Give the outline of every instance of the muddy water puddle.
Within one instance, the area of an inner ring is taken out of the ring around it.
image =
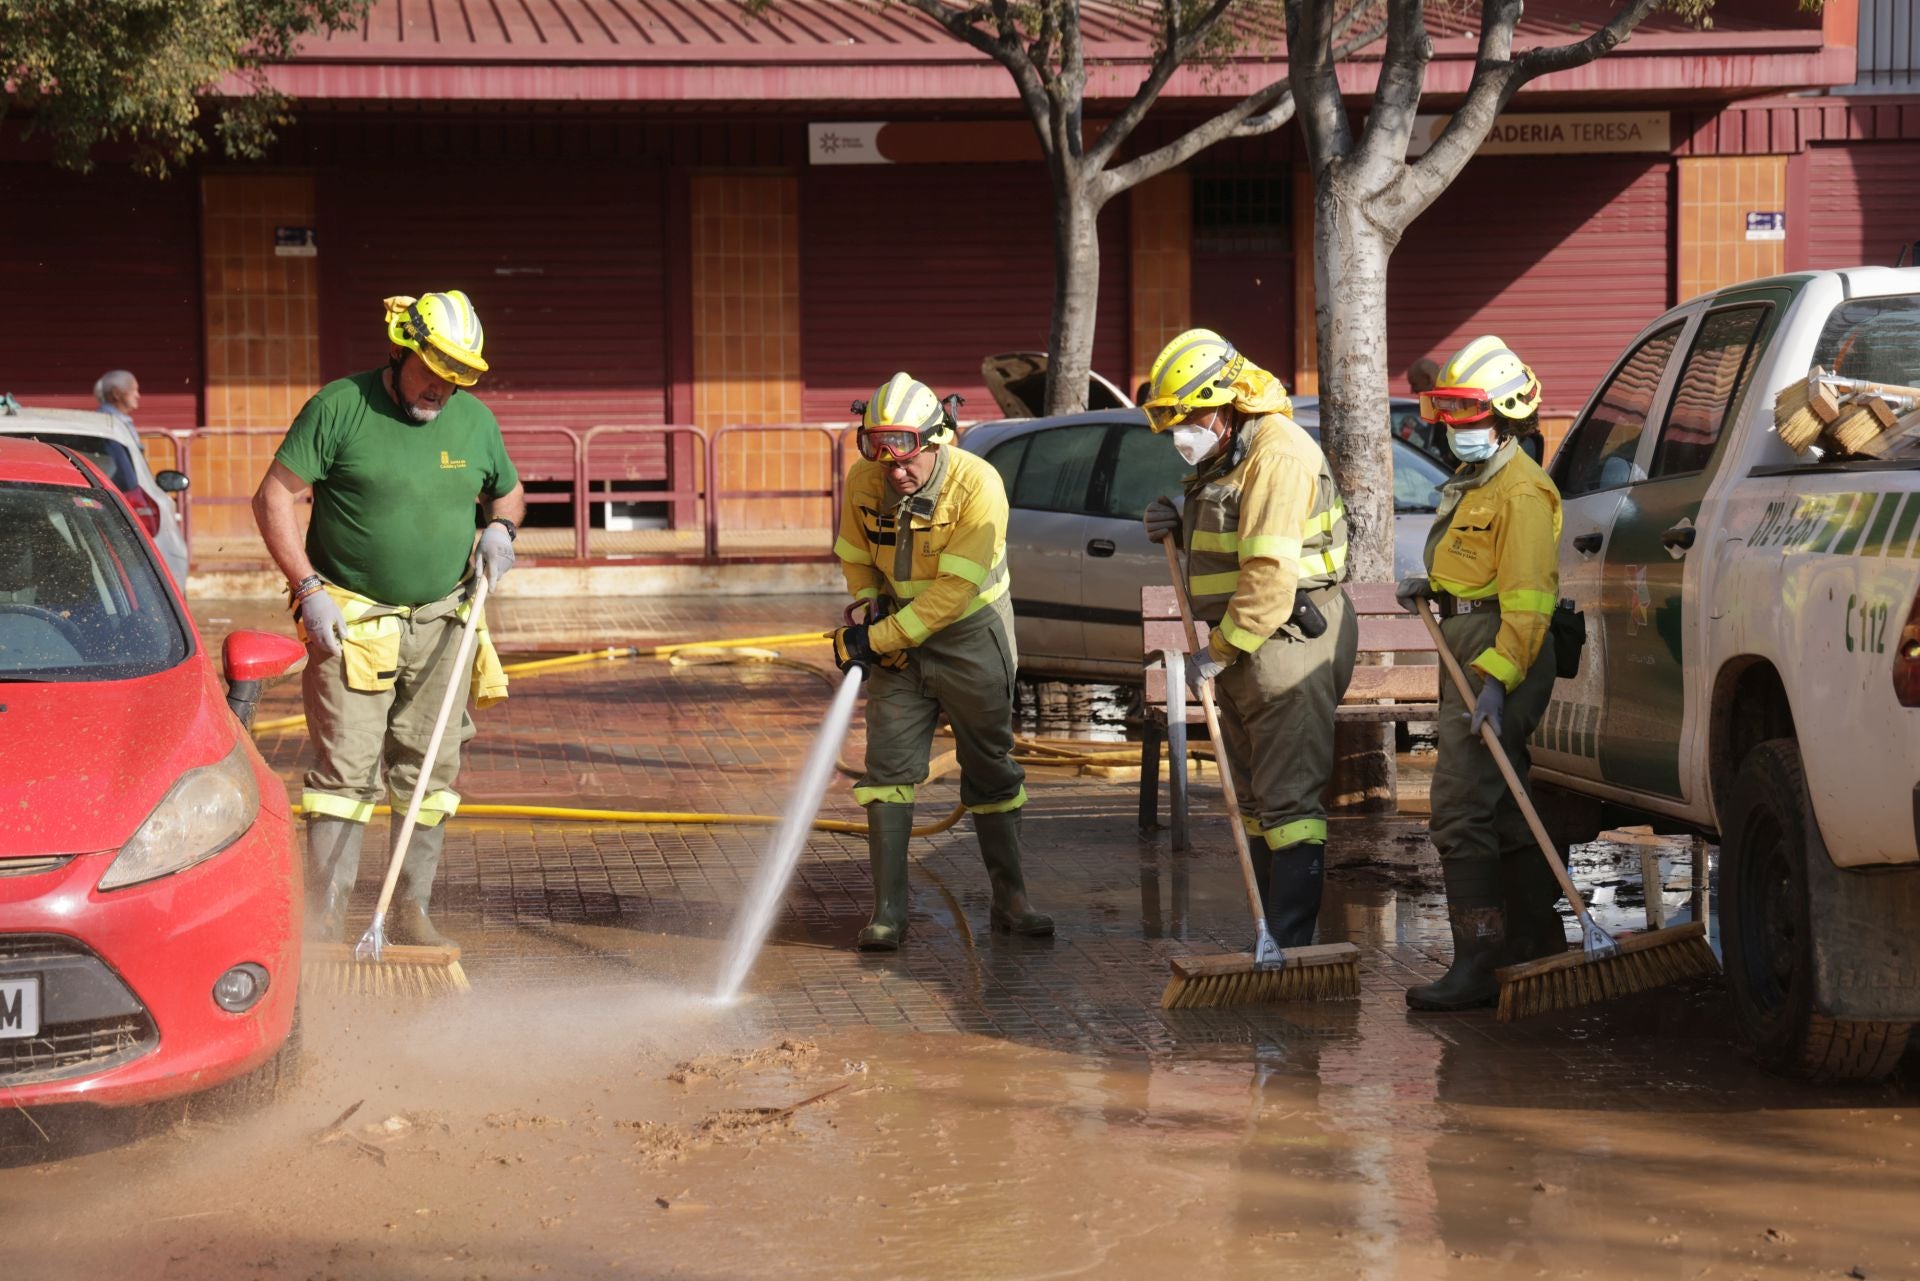
[[[666,988],[596,983],[563,995],[550,988],[412,1008],[311,1004],[306,1074],[276,1105],[240,1116],[191,1112],[154,1132],[55,1159],[27,1159],[10,1135],[0,1208],[19,1232],[8,1247],[8,1277],[1112,1277],[1692,1277],[1919,1276],[1920,1099],[1889,1091],[1820,1095],[1733,1071],[1709,1094],[1586,1077],[1563,1049],[1497,1039],[1482,1022],[1415,1022],[1381,1002],[1306,1011],[1265,1049],[1152,1058],[1076,1054],[997,1039],[852,1029],[807,1039],[766,1035],[749,1004],[718,1010]]]

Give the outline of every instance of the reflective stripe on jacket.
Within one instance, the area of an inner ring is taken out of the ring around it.
[[[1498,599],[1502,623],[1493,645],[1473,658],[1470,665],[1501,681],[1509,693],[1518,687],[1539,654],[1558,598],[1557,554],[1561,525],[1561,501],[1556,487],[1542,469],[1511,440],[1475,474],[1464,466],[1443,492],[1441,509],[1427,543],[1426,560],[1432,587],[1463,600]]]
[[[940,630],[1002,599],[1010,586],[1005,550],[1008,504],[999,472],[983,460],[952,445],[942,445],[934,473],[917,495],[899,495],[888,485],[882,464],[861,460],[849,471],[835,551],[855,599],[889,598],[897,608],[871,628],[868,639],[875,652],[883,654],[920,645]]]
[[[1255,652],[1292,614],[1296,590],[1330,586],[1346,579],[1347,523],[1344,503],[1322,450],[1304,430],[1284,415],[1269,414],[1245,423],[1226,450],[1187,481],[1184,518],[1188,552],[1188,589],[1196,616],[1214,624],[1213,653],[1229,663],[1237,652]]]

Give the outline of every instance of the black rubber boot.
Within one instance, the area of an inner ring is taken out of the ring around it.
[[[1556,907],[1563,893],[1536,844],[1502,852],[1504,898],[1507,932],[1507,949],[1503,964],[1518,964],[1562,953],[1568,946],[1564,923]]]
[[[1282,949],[1312,944],[1323,893],[1324,867],[1324,843],[1303,842],[1272,852],[1270,858],[1261,859],[1262,847],[1255,847],[1256,872],[1263,861],[1270,865],[1269,875],[1261,887],[1263,908],[1270,934]]]
[[[1247,835],[1254,871],[1256,885],[1263,908],[1270,902],[1270,871],[1271,859],[1266,856],[1266,848],[1256,820],[1243,818],[1242,826]]]
[[[893,951],[899,948],[907,933],[908,907],[908,851],[914,812],[913,804],[876,801],[866,806],[871,871],[876,902],[872,919],[858,934],[857,947],[864,951]]]
[[[315,816],[307,819],[307,927],[309,937],[319,942],[344,942],[349,898],[357,876],[366,824],[329,816]]]
[[[1442,860],[1448,900],[1448,913],[1454,944],[1454,956],[1448,972],[1437,982],[1408,988],[1405,998],[1410,1009],[1436,1012],[1457,1011],[1494,1005],[1499,991],[1493,972],[1505,961],[1507,942],[1499,862],[1495,860]]]
[[[992,887],[990,926],[994,931],[1032,937],[1051,936],[1055,931],[1051,916],[1033,910],[1026,896],[1021,863],[1021,809],[993,813],[975,813],[974,820],[976,833]]]
[[[445,819],[434,827],[416,826],[411,836],[387,922],[387,938],[395,944],[415,946],[446,947],[458,946],[457,942],[437,931],[428,914],[428,907],[446,833]]]

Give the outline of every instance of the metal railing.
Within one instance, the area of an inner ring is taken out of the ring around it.
[[[542,559],[668,563],[744,560],[814,561],[831,559],[830,547],[839,512],[850,430],[841,425],[736,423],[710,431],[688,424],[608,425],[519,424],[501,429],[510,458],[536,487],[526,494],[531,508],[570,504],[571,525],[563,554],[534,553]],[[251,504],[252,485],[239,492],[209,492],[204,477],[195,477],[196,464],[211,462],[217,440],[282,437],[284,427],[202,427],[142,432],[171,452],[171,464],[199,484],[175,498],[191,553],[196,509],[204,531],[207,509]],[[783,470],[803,475],[827,474],[826,484],[724,484],[725,477],[749,471],[751,442],[773,433],[783,439],[773,452]],[[664,504],[668,512],[665,530],[617,531],[594,525],[593,504]],[[263,545],[241,551],[230,548],[212,558],[223,567],[268,566],[270,561]],[[522,548],[546,547],[563,527],[530,522]],[[823,531],[826,537],[809,550],[795,548],[793,533]],[[795,521],[790,506],[767,516],[765,503],[807,505],[808,519]]]

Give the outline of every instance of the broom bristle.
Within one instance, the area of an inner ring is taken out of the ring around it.
[[[1636,934],[1620,940],[1620,953],[1593,960],[1572,952],[1517,966],[1507,967],[1496,972],[1500,990],[1497,1018],[1502,1022],[1594,1004],[1719,972],[1719,965],[1705,936],[1705,924],[1697,922],[1671,929]]]
[[[1777,435],[1796,452],[1803,452],[1815,442],[1824,426],[1822,420],[1810,409],[1807,383],[1799,382],[1782,389],[1776,397],[1774,412]]]
[[[1360,996],[1358,948],[1350,942],[1288,949],[1282,967],[1257,969],[1250,953],[1174,959],[1173,972],[1161,999],[1162,1009],[1216,1007],[1261,1003],[1350,999]]]
[[[460,961],[459,947],[386,946],[378,962],[355,959],[348,944],[309,945],[302,966],[302,985],[350,996],[363,997],[429,997],[472,991]]]
[[[1830,428],[1835,439],[1844,451],[1851,454],[1863,453],[1880,435],[1881,423],[1871,409],[1864,405],[1856,405],[1849,408]]]

